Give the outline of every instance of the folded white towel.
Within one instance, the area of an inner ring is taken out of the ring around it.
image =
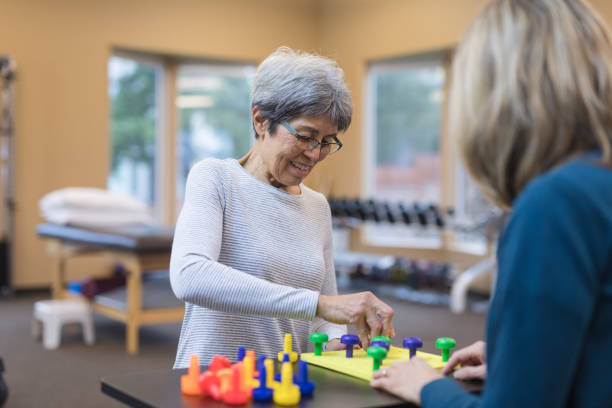
[[[115,193],[102,189],[87,187],[70,187],[53,191],[45,195],[39,202],[39,206],[42,211],[55,208],[87,208],[114,209],[130,211],[148,211],[148,207],[140,201],[132,197]]]
[[[40,214],[48,221],[54,223],[76,225],[90,227],[121,226],[135,224],[153,224],[153,219],[150,210],[146,205],[135,198],[110,192],[102,189],[86,187],[71,187],[53,191],[45,195],[39,202]]]
[[[148,213],[140,212],[126,212],[80,209],[55,209],[55,210],[43,213],[43,217],[49,222],[59,224],[96,228],[101,227],[115,227],[139,224],[144,224],[148,225],[153,224],[153,219]]]

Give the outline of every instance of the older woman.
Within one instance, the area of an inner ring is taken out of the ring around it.
[[[186,310],[174,368],[188,367],[191,354],[197,354],[203,364],[207,364],[213,354],[234,356],[239,345],[271,356],[283,349],[284,334],[291,333],[295,351],[306,352],[310,331],[326,332],[331,340],[327,349],[341,349],[338,339],[347,329],[339,324],[356,324],[362,343],[369,344],[369,338],[378,334],[393,335],[392,309],[368,292],[338,296],[332,254],[331,214],[325,197],[302,184],[315,165],[343,147],[337,134],[346,130],[351,122],[352,109],[349,92],[344,82],[342,70],[333,61],[319,56],[295,52],[283,46],[260,64],[255,77],[251,100],[255,144],[246,156],[238,160],[206,159],[195,165],[188,176],[185,203],[177,223],[170,267],[171,283],[176,296],[186,302]]]
[[[596,13],[580,0],[494,0],[477,18],[460,46],[455,60],[450,104],[452,128],[457,130],[466,167],[488,196],[501,205],[513,209],[512,217],[501,238],[498,249],[499,270],[495,293],[488,316],[487,343],[479,342],[454,354],[443,373],[449,373],[458,363],[462,365],[455,377],[487,377],[482,397],[471,396],[450,379],[445,379],[422,360],[414,359],[376,372],[372,384],[425,407],[612,407],[609,351],[612,347],[612,50],[609,35]]]

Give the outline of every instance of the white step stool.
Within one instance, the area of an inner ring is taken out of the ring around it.
[[[92,345],[95,340],[91,309],[87,303],[77,300],[47,300],[35,302],[34,307],[32,330],[32,335],[36,338],[40,338],[42,328],[43,346],[47,349],[57,349],[60,343],[62,326],[66,323],[81,323],[85,342],[88,345]]]

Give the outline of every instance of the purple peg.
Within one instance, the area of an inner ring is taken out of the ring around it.
[[[403,339],[403,348],[408,348],[410,351],[410,358],[414,357],[416,354],[417,349],[423,346],[423,343],[421,339],[416,337],[409,337]]]
[[[341,336],[340,343],[346,345],[346,358],[352,358],[353,356],[353,347],[358,344],[359,344],[359,338],[357,335],[351,334],[348,334]]]

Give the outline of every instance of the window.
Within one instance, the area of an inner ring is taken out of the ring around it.
[[[445,72],[441,53],[406,59],[371,63],[367,76],[366,99],[366,118],[367,124],[364,174],[365,190],[368,196],[395,204],[402,202],[409,206],[416,202],[421,204],[440,203],[441,199],[441,120],[444,94]],[[435,228],[412,228],[407,225],[377,224],[365,227],[365,239],[372,244],[395,246],[414,246],[435,247],[440,245],[439,231]]]
[[[206,157],[226,158],[230,157],[239,158],[248,152],[254,140],[250,119],[250,88],[256,67],[249,65],[225,65],[209,63],[184,65],[179,67],[177,78],[177,97],[176,104],[179,119],[178,150],[179,168],[176,185],[177,197],[177,210],[182,207],[186,179],[191,166]]]
[[[256,69],[253,64],[231,63],[191,60],[187,61],[177,58],[120,51],[108,61],[109,95],[111,106],[111,170],[108,180],[109,190],[133,196],[150,205],[157,221],[163,224],[173,224],[182,206],[186,179],[189,170],[198,161],[207,157],[225,158],[242,156],[250,149],[253,139],[250,122],[250,87]]]
[[[112,56],[108,64],[109,86],[109,96],[111,104],[111,171],[108,181],[108,190],[134,196],[153,208],[155,203],[156,173],[156,147],[160,134],[159,120],[161,107],[160,84],[163,74],[163,66],[155,62],[116,56]]]

